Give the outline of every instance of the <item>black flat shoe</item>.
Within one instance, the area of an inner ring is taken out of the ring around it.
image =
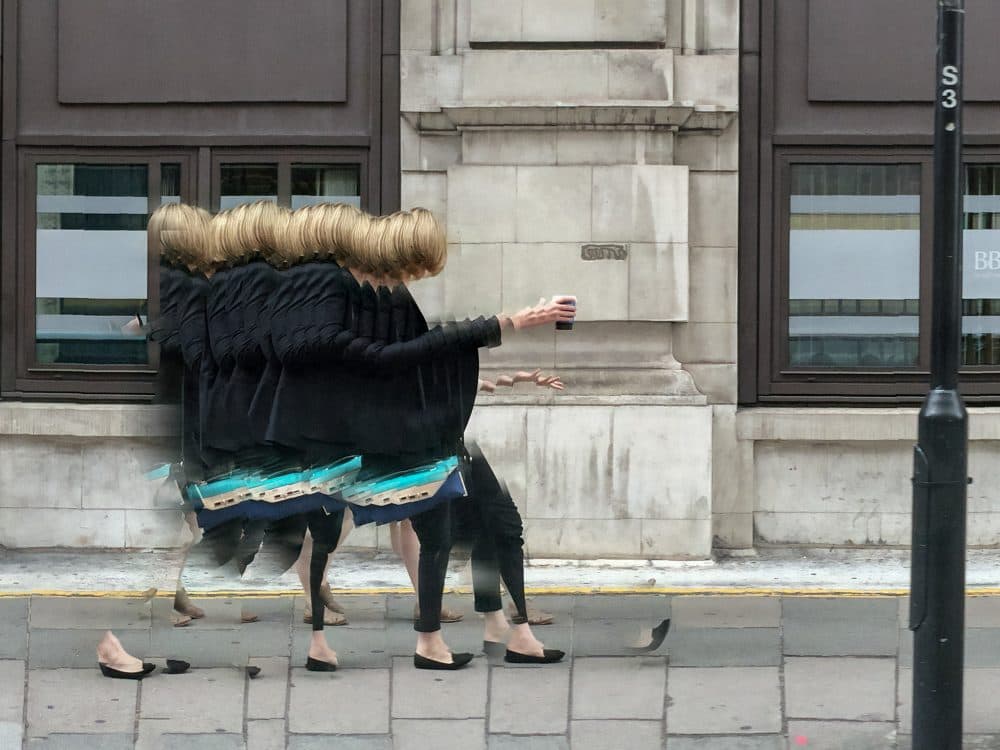
[[[261,668],[258,666],[246,666],[246,673],[250,679],[254,679],[260,674]]]
[[[486,656],[492,658],[499,658],[505,655],[506,648],[503,643],[489,641],[483,640],[483,650]]]
[[[508,663],[521,664],[544,664],[555,663],[561,661],[565,655],[564,651],[553,649],[543,649],[543,656],[530,655],[512,651],[507,649],[503,660]]]
[[[652,630],[650,645],[639,647],[626,647],[626,652],[635,654],[651,652],[657,650],[663,643],[669,631],[671,620],[667,618]]]
[[[184,660],[167,659],[165,673],[170,674],[181,674],[186,672],[190,668],[190,664]]]
[[[98,663],[103,676],[115,679],[123,679],[140,680],[151,673],[156,669],[156,664],[144,663],[141,671],[135,672],[126,672],[114,669],[102,663]]]
[[[306,668],[308,671],[321,672],[333,672],[337,670],[338,666],[334,663],[312,658],[313,657],[307,657]]]
[[[469,653],[452,653],[452,663],[441,662],[424,657],[418,654],[414,654],[414,664],[415,668],[419,669],[452,671],[460,669],[469,663],[473,659],[473,654]]]

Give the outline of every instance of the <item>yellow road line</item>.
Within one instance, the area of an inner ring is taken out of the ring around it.
[[[810,598],[850,598],[901,597],[909,594],[909,589],[857,589],[774,587],[676,587],[654,586],[540,586],[526,588],[526,595],[626,595],[633,594],[687,596],[773,597],[788,596]],[[141,598],[148,595],[148,591],[126,590],[86,590],[38,589],[22,591],[0,591],[0,598],[28,597]],[[189,594],[199,598],[235,597],[248,599],[296,596],[303,594],[300,589],[272,590],[256,590],[252,589],[199,591],[189,587]],[[341,589],[333,588],[332,592],[339,597],[413,594],[409,587],[387,587]],[[965,594],[970,597],[1000,597],[1000,587],[969,587]],[[452,587],[446,589],[446,593],[471,594],[471,587]],[[160,598],[174,597],[173,591],[157,591],[155,597]]]

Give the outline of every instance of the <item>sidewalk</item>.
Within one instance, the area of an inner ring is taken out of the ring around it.
[[[481,655],[482,628],[468,595],[448,595],[447,604],[465,613],[465,622],[443,626],[451,647],[480,654],[468,669],[455,673],[420,672],[413,668],[412,596],[382,593],[339,595],[352,624],[327,631],[343,668],[331,676],[303,670],[310,628],[303,624],[301,596],[203,597],[208,616],[181,630],[169,624],[170,599],[113,594],[102,596],[48,596],[37,593],[42,586],[87,592],[139,590],[146,564],[108,569],[108,555],[5,554],[0,563],[0,749],[145,748],[277,750],[427,748],[446,750],[646,750],[748,750],[909,748],[912,651],[904,596],[872,595],[872,591],[897,587],[903,579],[874,580],[842,553],[835,561],[810,554],[792,575],[793,560],[774,559],[695,566],[618,568],[581,566],[531,568],[528,576],[536,590],[554,581],[569,590],[567,570],[600,580],[599,587],[625,589],[642,568],[661,585],[692,579],[687,594],[536,594],[533,605],[556,614],[556,624],[535,629],[546,644],[570,652],[563,665],[514,668]],[[995,693],[1000,683],[1000,599],[983,588],[967,600],[966,747],[1000,749],[1000,720]],[[194,669],[184,675],[155,674],[140,683],[104,679],[95,668],[93,650],[100,633],[110,626],[133,653],[162,665],[166,656],[191,660]],[[645,656],[629,656],[625,645],[665,617],[672,617],[672,629],[660,650]],[[735,595],[699,594],[729,569],[744,571]],[[837,568],[841,589],[806,588],[801,580]],[[370,589],[400,584],[385,560],[366,579]],[[241,606],[258,614],[261,621],[240,627],[232,624]],[[263,669],[253,682],[232,665],[248,661]],[[898,554],[875,563],[875,572],[887,573],[901,558]],[[766,576],[784,570],[769,590],[754,591]],[[344,559],[333,570],[339,584],[348,566]]]

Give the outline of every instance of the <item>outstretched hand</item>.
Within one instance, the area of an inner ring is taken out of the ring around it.
[[[497,377],[495,386],[502,386],[513,387],[514,384],[520,382],[531,382],[540,387],[547,387],[559,390],[564,390],[564,384],[558,376],[552,375],[550,376],[542,375],[540,369],[529,372],[527,371],[520,371],[512,375],[502,375]]]
[[[515,330],[519,330],[559,322],[572,322],[577,314],[577,309],[574,305],[563,302],[551,301],[547,302],[542,298],[539,303],[531,307],[527,307],[509,317]]]

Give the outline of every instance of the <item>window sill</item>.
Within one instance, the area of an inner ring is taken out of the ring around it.
[[[741,409],[737,415],[737,435],[739,440],[815,442],[916,441],[919,407],[886,408],[816,407],[790,408],[762,408]],[[969,407],[970,423],[970,440],[979,441],[1000,440],[1000,407]]]
[[[0,435],[117,438],[159,438],[174,437],[179,434],[178,415],[177,407],[143,404],[91,404],[0,402]]]

